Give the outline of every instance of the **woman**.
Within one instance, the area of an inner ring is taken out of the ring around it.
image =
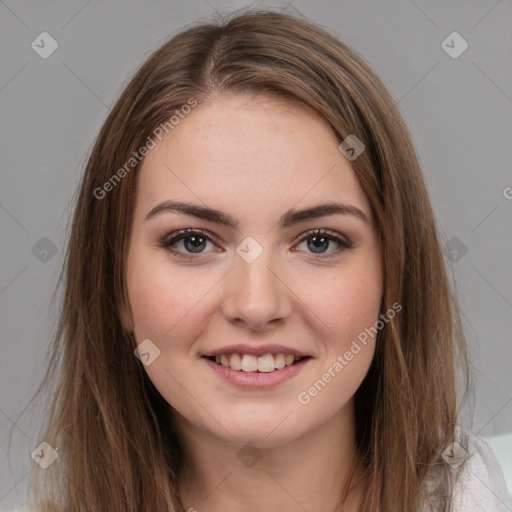
[[[347,46],[313,24],[282,14],[253,10],[220,24],[201,24],[183,31],[152,54],[121,94],[99,134],[81,183],[67,254],[63,308],[44,385],[53,382],[51,407],[41,437],[59,457],[43,471],[36,464],[33,476],[37,510],[188,511],[272,510],[415,511],[505,510],[506,490],[496,459],[484,443],[457,426],[456,367],[467,377],[467,362],[458,311],[447,280],[431,207],[411,139],[390,95],[368,65]]]

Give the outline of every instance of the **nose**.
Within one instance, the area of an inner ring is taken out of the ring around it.
[[[237,255],[235,257],[234,267],[226,277],[222,310],[225,317],[229,321],[236,324],[243,325],[251,330],[260,332],[273,329],[279,324],[284,323],[291,313],[292,309],[291,297],[292,293],[285,280],[284,276],[270,250],[266,250],[254,261],[249,263]]]

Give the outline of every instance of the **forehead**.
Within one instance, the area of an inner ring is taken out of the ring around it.
[[[351,200],[364,210],[368,205],[350,163],[339,151],[337,138],[325,121],[307,108],[266,97],[236,96],[220,96],[205,105],[200,105],[182,119],[146,156],[140,169],[138,203],[149,209],[155,202],[173,199],[191,200],[211,205],[229,205],[253,214],[278,205],[291,207],[300,202],[316,203],[328,200]]]

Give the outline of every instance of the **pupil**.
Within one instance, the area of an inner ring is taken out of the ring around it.
[[[314,236],[309,239],[310,241],[317,240],[318,240],[318,243],[314,242],[309,243],[311,242],[308,241],[308,247],[314,251],[312,252],[323,252],[321,251],[316,251],[316,249],[321,248],[323,243],[324,245],[330,241],[326,238],[322,236]]]
[[[184,239],[185,248],[188,250],[192,248],[193,246],[193,250],[190,252],[201,252],[202,249],[204,249],[204,244],[205,240],[203,237],[197,236],[190,236]],[[189,241],[193,244],[191,248],[190,246]],[[198,248],[200,249],[196,251],[195,249],[199,249]]]

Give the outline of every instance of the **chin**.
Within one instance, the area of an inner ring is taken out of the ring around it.
[[[222,437],[225,441],[235,445],[243,445],[250,444],[262,449],[266,449],[273,448],[284,445],[296,439],[305,433],[302,428],[300,431],[297,426],[288,424],[285,425],[286,421],[282,422],[283,418],[270,422],[263,415],[259,421],[255,421],[251,418],[244,419],[239,417],[228,424],[227,428],[231,435],[222,429],[216,429],[218,435]]]

